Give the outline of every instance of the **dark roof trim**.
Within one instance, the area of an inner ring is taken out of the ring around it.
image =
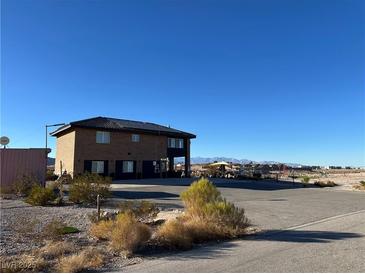
[[[175,137],[196,138],[196,135],[178,130],[176,129],[152,123],[112,118],[104,117],[96,117],[87,119],[71,122],[67,125],[61,127],[54,131],[49,134],[53,136],[57,136],[62,133],[72,128],[89,128],[103,130],[111,131],[130,132],[136,132],[150,134],[155,135],[159,135]]]

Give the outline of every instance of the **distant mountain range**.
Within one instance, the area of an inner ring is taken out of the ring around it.
[[[47,159],[47,166],[50,166],[55,165],[55,158],[49,157]]]
[[[240,159],[225,157],[192,157],[191,160],[191,164],[202,164],[211,163],[217,161],[217,162],[222,161],[235,163],[242,164],[254,163],[261,164],[280,164],[280,162],[274,161],[255,161],[247,159]],[[286,165],[294,167],[301,166],[302,166],[302,164],[294,163],[285,163]],[[184,161],[183,157],[182,159],[181,157],[182,161]]]

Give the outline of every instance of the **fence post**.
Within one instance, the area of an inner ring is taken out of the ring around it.
[[[97,198],[97,219],[99,222],[100,218],[100,196],[98,193]]]

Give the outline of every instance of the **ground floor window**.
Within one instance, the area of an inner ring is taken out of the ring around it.
[[[101,174],[104,173],[104,161],[92,161],[91,170],[92,174],[93,173]]]
[[[123,161],[123,173],[133,173],[134,171],[134,161]]]

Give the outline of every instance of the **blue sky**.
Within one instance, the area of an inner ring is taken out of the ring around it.
[[[97,116],[106,116],[155,122],[195,133],[198,137],[192,143],[192,156],[218,156],[326,165],[365,165],[365,2],[360,0],[302,1],[258,0],[242,1],[180,1],[168,0],[164,1],[22,0],[1,0],[1,134],[11,137],[10,147],[44,147],[44,124],[66,122]],[[53,137],[48,139],[54,149]]]

